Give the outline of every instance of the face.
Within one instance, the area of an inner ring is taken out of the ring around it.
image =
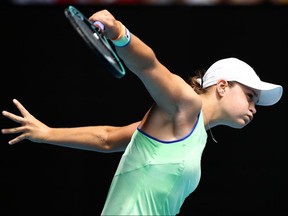
[[[255,103],[256,105],[260,92],[256,90],[243,85],[239,83],[235,82],[234,86],[226,86],[224,92],[221,97],[222,97],[221,101],[223,110],[223,114],[224,124],[234,128],[242,128],[252,121],[253,117],[256,112]]]

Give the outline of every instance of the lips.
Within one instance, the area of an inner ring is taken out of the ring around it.
[[[248,119],[247,123],[251,122],[253,118],[253,115],[247,115],[246,117],[248,118],[244,118],[246,119],[249,118]]]
[[[245,125],[246,125],[252,121],[253,117],[252,115],[248,115],[248,114],[244,116],[243,119],[245,123]]]

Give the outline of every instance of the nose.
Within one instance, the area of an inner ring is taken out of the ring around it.
[[[255,103],[253,102],[251,103],[250,104],[249,109],[252,113],[253,115],[256,114],[257,110],[256,109]]]

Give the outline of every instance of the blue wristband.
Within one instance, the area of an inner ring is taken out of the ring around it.
[[[131,40],[131,36],[130,32],[122,23],[118,21],[121,25],[122,27],[122,31],[118,38],[114,40],[111,40],[113,44],[117,47],[123,47],[127,46],[130,42]]]

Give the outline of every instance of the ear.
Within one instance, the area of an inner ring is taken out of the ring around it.
[[[224,95],[226,88],[227,86],[228,88],[228,82],[226,80],[222,79],[221,79],[217,81],[216,88],[219,95],[222,96]]]

